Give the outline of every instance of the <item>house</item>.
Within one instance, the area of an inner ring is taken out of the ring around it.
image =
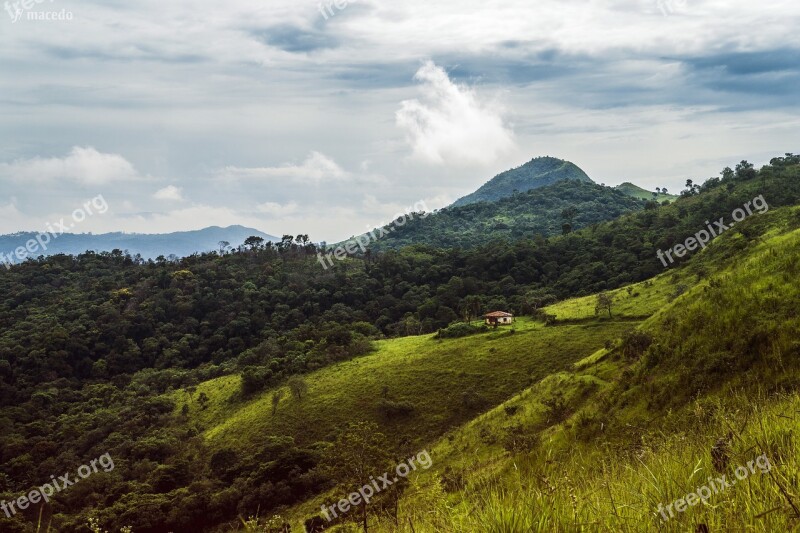
[[[498,325],[509,324],[513,323],[513,314],[501,311],[495,311],[484,315],[485,323],[488,325],[496,327]]]

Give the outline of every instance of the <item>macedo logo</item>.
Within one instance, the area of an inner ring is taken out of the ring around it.
[[[24,14],[26,20],[41,21],[70,21],[74,18],[72,12],[65,9],[58,11],[31,11],[35,5],[43,3],[46,0],[20,0],[12,2],[6,1],[3,7],[10,17],[13,24],[22,19]],[[51,3],[55,0],[48,0]]]

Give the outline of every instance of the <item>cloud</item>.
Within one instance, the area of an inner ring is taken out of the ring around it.
[[[258,211],[266,215],[277,218],[291,215],[297,212],[298,206],[296,202],[291,202],[285,205],[282,205],[278,203],[270,202],[265,202],[257,206]]]
[[[301,163],[297,164],[288,163],[277,167],[266,167],[246,168],[231,166],[224,168],[219,174],[223,177],[229,179],[286,179],[319,182],[323,180],[345,180],[350,176],[335,161],[321,153],[314,151]]]
[[[417,72],[414,78],[422,84],[423,101],[415,99],[401,102],[401,107],[396,113],[396,125],[405,131],[406,137],[412,148],[414,156],[424,161],[437,164],[489,164],[515,147],[513,132],[505,125],[498,108],[481,100],[474,89],[453,83],[444,70],[429,60]]]
[[[286,25],[276,26],[260,32],[254,32],[253,36],[270,46],[274,46],[288,52],[312,52],[320,49],[336,47],[338,43],[337,39],[320,31],[309,31],[299,27],[295,27]]]
[[[183,201],[182,193],[182,189],[172,185],[171,185],[157,191],[153,196],[156,200],[173,201]]]
[[[140,177],[131,163],[120,155],[103,153],[90,146],[84,147],[74,146],[68,155],[62,158],[45,158],[37,157],[25,160],[17,160],[11,163],[0,163],[0,177],[26,181],[41,181],[68,180],[90,185],[104,184],[113,181],[135,180]]]

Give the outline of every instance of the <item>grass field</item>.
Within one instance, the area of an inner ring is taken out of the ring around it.
[[[309,388],[307,397],[298,401],[287,393],[272,417],[271,390],[247,402],[235,402],[239,389],[239,377],[227,376],[201,384],[194,395],[204,392],[210,399],[208,409],[191,408],[189,421],[203,430],[210,446],[216,447],[224,445],[254,451],[266,435],[291,435],[302,445],[332,437],[340,426],[351,419],[377,421],[397,438],[408,438],[409,442],[423,444],[450,428],[458,427],[481,411],[504,401],[533,383],[552,373],[568,368],[576,361],[632,327],[631,322],[605,321],[550,327],[522,318],[512,327],[503,327],[491,332],[458,339],[434,340],[431,335],[378,341],[374,353],[306,375]],[[410,417],[393,421],[383,420],[376,408],[386,386],[391,400],[409,402],[416,408]],[[462,395],[467,391],[473,391],[480,401],[478,406],[465,407]],[[176,392],[179,406],[185,392]]]
[[[588,531],[797,531],[800,527],[800,446],[796,436],[800,420],[800,383],[796,377],[800,352],[800,324],[795,313],[800,299],[795,279],[800,270],[800,231],[793,231],[789,211],[775,215],[775,229],[745,245],[740,235],[728,235],[703,265],[691,264],[678,277],[707,269],[711,263],[720,267],[640,326],[654,335],[657,357],[627,360],[605,350],[597,350],[569,371],[549,376],[515,398],[469,422],[430,448],[434,468],[415,477],[402,502],[400,528],[384,517],[375,520],[372,531],[440,532],[475,531],[503,532]],[[735,482],[678,512],[675,502],[724,475]],[[554,306],[548,311],[584,319],[592,299],[578,299]],[[658,277],[637,302],[658,303],[669,287],[659,288],[672,273]],[[727,248],[740,250],[736,261],[723,261]],[[562,398],[561,416],[554,417],[553,398]],[[508,446],[514,436],[526,436],[523,447]],[[769,472],[752,464],[758,458],[769,463]],[[665,407],[658,407],[659,396],[665,398]]]
[[[238,389],[235,380],[224,378],[205,384],[215,406],[197,417],[211,446],[234,443],[245,448],[259,445],[254,435],[291,435],[308,442],[333,437],[338,425],[350,420],[374,420],[394,440],[407,440],[430,453],[434,467],[412,477],[399,505],[400,525],[380,512],[372,517],[371,531],[441,532],[652,531],[788,531],[800,529],[800,448],[795,439],[800,402],[794,360],[800,355],[797,276],[800,271],[800,220],[795,209],[776,210],[752,222],[749,230],[725,234],[683,266],[672,268],[650,280],[613,291],[612,317],[595,314],[596,295],[550,305],[545,312],[556,315],[560,325],[551,328],[522,318],[514,327],[460,339],[437,341],[428,336],[378,342],[376,353],[309,374],[310,395],[307,400],[286,399],[275,418],[269,416],[268,394],[242,405],[226,401]],[[770,472],[752,471],[748,477],[665,521],[657,511],[703,486],[710,476],[731,475],[761,455],[770,461]],[[404,420],[381,420],[374,405],[386,386],[390,398],[414,403],[414,415]],[[321,504],[336,500],[342,495],[328,492],[282,513],[299,530],[303,520],[318,513]],[[623,355],[623,347],[634,329],[651,339],[635,356]],[[466,409],[461,400],[465,391],[479,392],[486,407]],[[360,531],[353,524],[342,524],[333,531]]]

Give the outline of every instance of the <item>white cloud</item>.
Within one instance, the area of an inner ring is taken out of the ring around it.
[[[157,191],[153,196],[156,200],[173,201],[183,201],[182,189],[172,185],[171,185]]]
[[[453,83],[444,70],[429,60],[416,72],[415,79],[422,83],[423,101],[415,99],[401,102],[401,107],[396,113],[396,124],[406,132],[407,139],[413,149],[414,156],[429,162],[439,164],[488,164],[494,162],[498,157],[515,147],[513,132],[505,125],[499,109],[492,105],[481,101],[474,89]]]
[[[89,185],[97,185],[115,181],[133,180],[140,177],[130,162],[120,155],[103,153],[90,146],[84,147],[74,146],[68,155],[62,158],[55,157],[51,158],[36,157],[24,160],[17,160],[11,163],[0,163],[0,177],[25,181],[42,181],[65,180],[73,181]]]
[[[282,205],[278,203],[270,202],[265,202],[257,206],[258,211],[272,217],[278,218],[287,216],[296,213],[298,209],[297,203],[291,202],[285,205]]]
[[[319,152],[313,151],[308,156],[301,164],[288,163],[275,167],[266,167],[246,168],[231,166],[225,168],[219,173],[223,177],[229,179],[283,179],[319,182],[323,180],[346,180],[351,176],[332,159]]]

